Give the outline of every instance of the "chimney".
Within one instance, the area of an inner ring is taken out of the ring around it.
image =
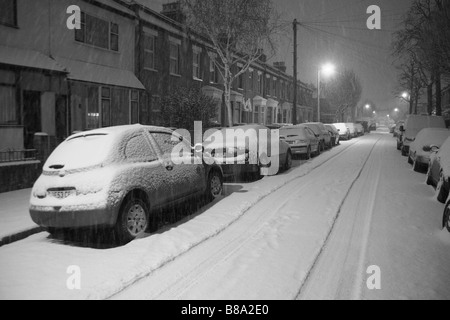
[[[162,8],[161,14],[162,14],[169,18],[182,24],[186,22],[186,18],[183,12],[183,8],[180,0],[167,3],[163,4],[163,10]]]
[[[286,73],[287,68],[285,62],[274,62],[273,65],[275,68],[283,72],[284,73]]]

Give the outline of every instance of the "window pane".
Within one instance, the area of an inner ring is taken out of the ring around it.
[[[114,51],[119,51],[119,36],[117,35],[111,34],[111,44],[110,49]]]
[[[130,139],[126,146],[125,151],[125,155],[127,159],[134,160],[143,160],[141,161],[158,160],[156,155],[142,135],[140,135]]]
[[[90,16],[91,15],[86,15],[86,43],[94,45],[100,47],[104,48],[109,49],[109,24],[108,22],[98,18]]]
[[[109,100],[102,100],[102,127],[106,127],[111,125],[110,123],[111,115],[110,110],[111,112],[111,101]]]
[[[15,95],[16,91],[14,87],[4,86],[0,86],[0,123],[7,124],[11,124],[16,122],[16,100]]]
[[[179,144],[179,141],[172,141],[172,135],[163,133],[152,133],[153,136],[164,154],[171,154],[173,150],[173,148]]]
[[[110,98],[111,96],[111,92],[110,88],[104,87],[102,87],[102,98]]]
[[[16,0],[0,0],[0,9],[1,7],[0,14],[0,24],[16,25]]]

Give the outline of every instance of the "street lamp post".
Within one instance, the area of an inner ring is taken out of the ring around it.
[[[324,73],[325,76],[329,76],[335,73],[335,66],[330,63],[318,68],[318,75],[317,79],[318,79],[317,85],[318,89],[317,102],[317,110],[318,114],[317,118],[317,122],[321,122],[321,113],[320,106],[321,86],[321,73]]]

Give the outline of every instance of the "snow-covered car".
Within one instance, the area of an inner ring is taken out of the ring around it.
[[[330,124],[325,124],[325,126],[329,132],[331,136],[331,140],[332,146],[334,146],[339,145],[340,135],[338,130],[334,125]]]
[[[445,203],[449,194],[450,186],[449,182],[450,176],[450,137],[442,144],[443,145],[439,148],[436,146],[431,147],[431,152],[428,169],[426,180],[426,183],[436,187],[436,197],[439,202]]]
[[[355,128],[357,137],[358,136],[363,136],[365,133],[363,125],[359,123],[355,123]]]
[[[431,151],[434,147],[440,148],[445,141],[450,137],[450,130],[446,129],[438,128],[425,128],[418,133],[414,142],[411,143],[409,150],[408,162],[413,165],[413,170],[418,171],[422,168],[427,168],[429,164],[430,157]]]
[[[307,160],[311,158],[311,155],[319,155],[320,153],[319,139],[310,128],[304,125],[298,125],[296,126],[291,126],[280,129],[280,138],[289,144],[293,155],[303,155]]]
[[[406,120],[404,126],[401,126],[399,130],[403,132],[401,140],[398,144],[400,146],[403,156],[409,156],[409,149],[411,144],[415,139],[417,135],[422,129],[427,128],[446,128],[445,119],[441,116],[415,115],[409,115]]]
[[[356,123],[361,124],[363,126],[365,134],[366,133],[370,133],[369,126],[369,122],[364,120],[359,120],[357,121],[356,122]]]
[[[347,123],[334,123],[333,125],[336,127],[339,132],[340,140],[350,140],[351,138],[350,134],[350,130],[346,124]]]
[[[354,123],[346,123],[346,125],[349,129],[349,134],[351,138],[353,138],[357,137],[357,135],[356,128]]]
[[[305,123],[304,125],[311,129],[319,139],[320,141],[320,146],[321,152],[327,149],[331,148],[331,135],[322,123]]]
[[[58,146],[45,163],[42,174],[33,186],[30,202],[30,213],[32,220],[52,233],[57,229],[110,227],[122,243],[129,242],[142,234],[148,229],[154,229],[155,216],[159,210],[193,198],[206,197],[211,200],[220,196],[223,188],[223,175],[221,167],[214,164],[208,165],[202,159],[195,161],[194,148],[181,136],[166,128],[137,125],[129,125],[88,131],[71,136]],[[174,146],[180,149],[175,162],[173,156]]]
[[[279,169],[288,170],[292,167],[292,153],[290,145],[282,139],[278,139],[279,146],[277,150],[272,142],[271,129],[261,125],[249,125],[227,128],[220,130],[220,138],[211,137],[216,134],[209,136],[204,143],[205,152],[213,158],[222,168],[225,176],[236,176],[249,175],[257,178],[263,175],[272,175],[278,173]],[[230,141],[226,139],[229,129],[232,133],[243,132],[244,136]],[[279,166],[275,168],[273,163],[269,159],[272,158],[272,149],[274,149],[274,157],[278,156],[278,161]],[[252,144],[249,139],[252,138],[251,132],[255,133],[254,142],[256,147],[253,151]],[[261,143],[265,146],[266,150],[264,151],[259,148]],[[261,137],[261,133],[266,134]],[[262,139],[266,139],[265,143]]]

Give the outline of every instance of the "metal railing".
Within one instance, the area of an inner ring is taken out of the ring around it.
[[[4,151],[0,151],[0,163],[18,162],[21,161],[29,161],[36,160],[37,150],[33,149],[29,149],[27,150],[16,150]]]

